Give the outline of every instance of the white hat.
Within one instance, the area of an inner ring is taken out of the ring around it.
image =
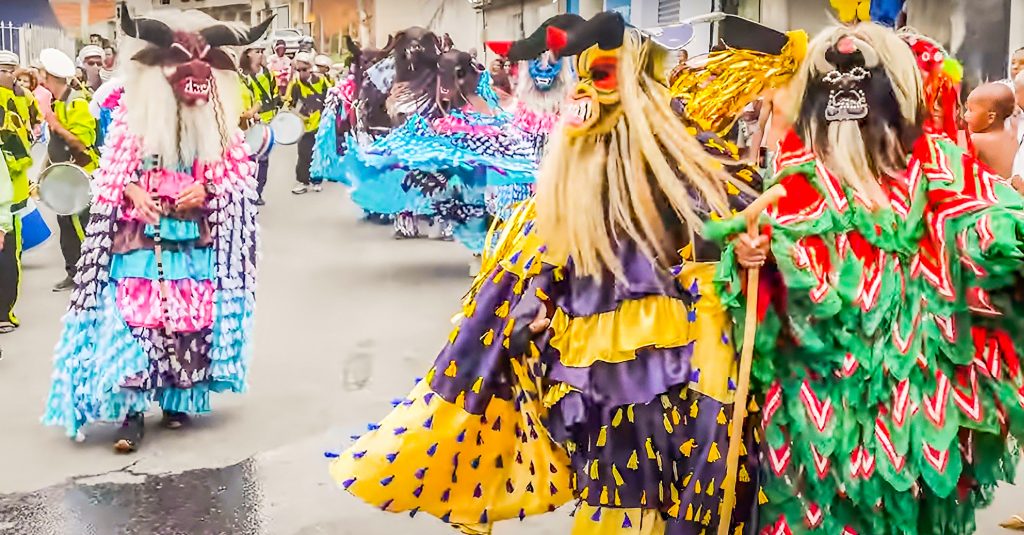
[[[83,63],[86,58],[93,57],[98,57],[102,58],[104,56],[104,52],[99,46],[93,45],[85,45],[79,52],[77,59],[80,64]]]
[[[314,64],[313,56],[306,52],[299,52],[294,55],[293,61],[298,62],[302,62],[310,65]]]
[[[76,75],[76,68],[73,60],[60,50],[48,48],[41,51],[40,56],[40,62],[44,70],[50,75],[61,78],[70,78]]]
[[[244,51],[245,50],[260,49],[264,49],[268,47],[268,43],[265,39],[260,39],[242,47]]]
[[[331,67],[332,63],[331,58],[323,54],[319,54],[314,58],[314,62],[316,66],[321,67]]]
[[[0,50],[0,65],[11,65],[16,66],[20,65],[20,59],[18,55],[13,52],[6,50]]]

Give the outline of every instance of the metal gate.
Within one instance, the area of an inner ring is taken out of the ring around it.
[[[46,48],[53,48],[63,51],[71,57],[75,57],[75,40],[59,29],[28,24],[24,25],[15,25],[8,22],[0,21],[0,49],[12,51],[19,55],[23,64],[28,65],[36,61],[41,51]]]

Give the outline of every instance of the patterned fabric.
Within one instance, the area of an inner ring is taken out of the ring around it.
[[[1016,350],[1024,329],[1017,288],[1022,251],[1024,197],[944,137],[925,135],[915,143],[906,172],[880,180],[890,205],[871,210],[838,180],[793,133],[781,143],[775,181],[784,185],[787,195],[761,218],[771,231],[771,247],[778,271],[762,278],[754,375],[761,385],[767,464],[765,490],[769,501],[761,510],[764,533],[876,535],[967,535],[975,532],[974,512],[990,503],[996,484],[1013,479],[1018,453],[1015,441],[1024,440],[1024,380]],[[734,262],[733,246],[728,244],[717,276],[725,304],[743,316],[743,275]],[[727,222],[709,228],[723,235],[742,229],[743,221]]]
[[[188,174],[176,171],[142,172],[142,142],[128,131],[123,108],[116,110],[101,164],[93,179],[96,190],[63,333],[56,350],[53,378],[43,422],[63,427],[69,436],[80,437],[84,426],[94,421],[120,421],[130,412],[145,412],[154,401],[166,410],[193,413],[209,411],[209,392],[244,391],[251,346],[250,336],[254,310],[256,252],[255,165],[247,155],[242,134],[236,132],[222,160],[208,165],[197,165]],[[136,181],[168,200],[193,182],[201,176],[214,193],[196,225],[184,222],[167,226],[169,240],[164,253],[169,277],[177,271],[172,265],[180,262],[183,277],[170,283],[170,318],[156,312],[155,269],[150,268],[152,242],[141,238],[135,210],[125,203],[124,187]],[[126,271],[125,259],[138,255],[142,263]],[[210,265],[207,271],[195,271],[199,264]]]
[[[546,513],[575,498],[578,503],[575,533],[633,533],[642,523],[654,533],[712,533],[718,518],[735,372],[731,322],[713,287],[714,264],[690,264],[681,268],[677,277],[655,265],[628,243],[618,250],[626,272],[625,280],[579,278],[570,265],[549,257],[533,228],[533,202],[526,202],[510,216],[495,247],[486,250],[481,271],[465,300],[457,323],[429,372],[407,397],[395,400],[395,410],[342,453],[329,453],[332,477],[351,493],[388,512],[429,513],[470,533],[489,533],[494,522]],[[740,498],[735,517],[736,530],[749,521],[757,483],[757,455],[744,455],[740,478]],[[554,310],[550,335],[537,340],[522,354],[512,341],[542,305]],[[755,452],[755,433],[746,434],[748,451]]]
[[[455,237],[474,252],[481,251],[488,226],[485,196],[487,187],[533,183],[536,168],[532,148],[508,122],[508,116],[491,117],[472,113],[454,112],[443,118],[431,122],[420,116],[411,117],[404,125],[372,143],[369,147],[361,148],[350,138],[348,150],[343,158],[343,165],[354,188],[352,199],[366,211],[389,214],[404,211],[425,215],[436,215],[454,224],[453,232]]]

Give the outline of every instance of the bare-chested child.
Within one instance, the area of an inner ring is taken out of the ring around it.
[[[988,83],[980,86],[971,92],[967,100],[965,118],[978,158],[999,175],[1009,178],[1013,175],[1013,163],[1019,145],[1014,124],[1006,120],[1014,114],[1016,104],[1013,91],[1006,85],[1001,83]]]

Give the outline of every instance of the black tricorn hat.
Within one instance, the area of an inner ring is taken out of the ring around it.
[[[547,47],[561,57],[576,56],[595,45],[604,50],[613,50],[622,46],[627,23],[619,12],[607,11],[597,14],[592,18],[567,30],[551,27],[547,27]]]
[[[786,34],[745,18],[730,15],[721,20],[719,27],[719,37],[726,46],[736,49],[750,50],[772,55],[780,55],[789,39]]]
[[[558,14],[548,19],[529,36],[511,43],[507,56],[511,61],[522,61],[534,59],[540,56],[548,50],[547,37],[548,28],[556,28],[567,31],[586,23],[586,19],[576,14]]]

